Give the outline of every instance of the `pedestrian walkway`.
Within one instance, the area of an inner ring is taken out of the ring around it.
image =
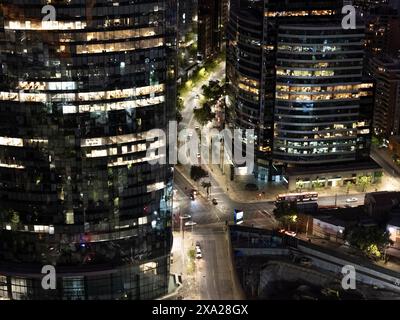
[[[263,201],[275,201],[278,194],[287,192],[287,188],[282,184],[270,182],[268,183],[264,183],[257,181],[253,175],[240,176],[236,176],[234,181],[230,180],[229,174],[224,174],[218,164],[205,165],[213,178],[229,197],[233,201],[244,203],[251,203]],[[247,184],[257,185],[258,190],[254,191],[246,190],[246,186]]]
[[[183,232],[173,232],[173,236],[172,261],[170,269],[170,274],[178,274],[182,275],[182,285],[179,289],[179,293],[176,295],[186,298],[184,299],[195,300],[199,299],[199,291],[198,284],[196,280],[196,265],[191,259],[189,255],[190,250],[194,249],[194,245],[193,234],[187,230]]]
[[[235,180],[231,181],[229,175],[223,173],[219,165],[213,165],[203,165],[216,183],[231,200],[240,203],[253,203],[269,201],[275,201],[278,194],[293,192],[299,192],[295,190],[289,191],[285,184],[273,182],[259,182],[253,175],[239,176],[235,176]],[[362,193],[357,186],[350,188],[345,187],[327,188],[319,188],[312,191],[317,191],[320,197],[331,197],[337,195],[358,195]],[[190,178],[189,166],[177,166],[177,168],[194,186],[197,185],[197,187],[204,197],[207,197],[200,184],[193,182]],[[378,185],[366,187],[365,192],[383,191],[382,186]],[[258,190],[254,191],[246,190],[246,186],[247,184],[257,185]]]

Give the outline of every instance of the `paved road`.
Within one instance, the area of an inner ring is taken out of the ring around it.
[[[273,201],[268,201],[256,203],[239,203],[231,200],[216,183],[214,180],[210,181],[213,185],[211,192],[211,197],[215,197],[218,202],[217,206],[212,204],[211,199],[207,199],[199,195],[193,202],[189,198],[189,193],[192,188],[192,186],[186,177],[181,174],[179,170],[175,170],[174,180],[175,182],[175,187],[186,195],[187,201],[181,205],[181,214],[188,214],[192,215],[194,221],[200,224],[206,224],[218,222],[226,223],[224,221],[233,222],[233,213],[235,209],[243,210],[245,214],[245,219],[260,218],[260,211],[266,210],[271,214],[274,207]]]
[[[228,254],[229,249],[224,229],[225,223],[220,217],[221,213],[211,202],[200,196],[194,201],[191,201],[185,193],[185,185],[188,191],[190,187],[184,177],[178,175],[175,184],[177,204],[176,205],[181,214],[189,214],[192,218],[191,220],[197,223],[194,227],[185,227],[185,238],[194,239],[186,243],[185,248],[178,254],[183,254],[198,242],[200,243],[203,257],[200,259],[196,259],[196,271],[194,277],[190,277],[191,281],[186,282],[188,292],[186,298],[196,297],[196,299],[209,299],[213,300],[238,299],[239,296],[234,291],[232,267]],[[177,235],[177,240],[181,240],[180,235]]]
[[[194,201],[189,199],[189,193],[193,187],[192,183],[177,168],[174,173],[175,188],[180,195],[179,210],[181,215],[189,214],[197,225],[192,228],[186,228],[187,232],[193,232],[194,241],[199,241],[202,247],[203,258],[196,261],[196,283],[195,288],[199,288],[198,295],[203,299],[234,299],[231,263],[228,258],[228,248],[223,229],[225,221],[232,222],[234,210],[239,209],[243,210],[245,224],[265,228],[276,228],[277,223],[272,214],[274,207],[273,201],[266,201],[250,203],[241,203],[231,200],[225,192],[225,186],[220,186],[210,173],[209,179],[212,185],[210,198],[198,195]],[[193,115],[193,107],[199,103],[197,96],[201,94],[201,86],[210,80],[221,79],[225,69],[221,65],[209,79],[198,84],[184,99],[185,108],[182,112],[183,119],[179,127],[193,129],[196,125]],[[331,196],[318,199],[320,205],[334,205],[345,206],[348,196]],[[356,196],[359,201],[351,204],[355,205],[363,203],[364,193]],[[218,205],[212,205],[211,198],[217,199]],[[196,189],[203,188],[197,184]],[[187,166],[184,170],[189,171]]]
[[[183,213],[193,214],[194,220],[195,222],[204,224],[216,222],[233,221],[233,213],[235,209],[240,209],[244,211],[245,219],[256,219],[269,216],[272,212],[274,208],[274,201],[265,201],[250,203],[241,203],[231,200],[212,177],[209,177],[213,186],[211,189],[211,198],[216,198],[218,202],[216,206],[211,204],[211,200],[200,196],[196,197],[196,201],[190,201],[189,196],[189,192],[193,187],[187,178],[181,174],[180,170],[175,170],[175,174],[174,178],[175,182],[175,187],[180,189],[187,197],[187,204],[181,208]],[[345,195],[339,196],[335,200],[335,196],[323,197],[319,197],[318,204],[321,206],[331,206],[336,204],[339,206],[344,206],[347,204],[346,199],[355,197],[359,201],[350,203],[351,206],[363,205],[365,193],[354,195],[349,196]]]
[[[199,241],[202,248],[203,258],[196,261],[196,274],[195,279],[196,283],[193,287],[199,290],[198,294],[201,299],[219,300],[220,299],[233,299],[237,298],[233,289],[232,269],[233,267],[228,257],[228,249],[225,233],[223,229],[226,221],[233,221],[233,215],[234,209],[243,209],[246,213],[246,219],[260,219],[256,223],[270,228],[274,221],[270,218],[272,212],[273,206],[272,202],[249,204],[243,204],[232,201],[214,179],[210,176],[210,181],[212,184],[211,195],[208,199],[198,195],[194,201],[189,199],[189,195],[190,191],[193,187],[187,178],[181,174],[179,170],[175,170],[174,175],[175,188],[180,195],[179,207],[179,211],[181,215],[187,214],[192,216],[192,221],[198,224],[192,228],[194,242]],[[225,69],[222,64],[207,80],[202,82],[187,95],[183,98],[185,107],[182,113],[183,119],[180,125],[180,129],[186,128],[193,129],[197,125],[193,115],[193,108],[200,103],[198,98],[202,92],[201,86],[211,80],[221,80],[224,75]],[[218,205],[212,205],[211,198],[217,198]],[[270,222],[265,225],[268,218]],[[202,188],[197,186],[196,189]],[[190,229],[186,232],[191,232]]]
[[[202,251],[203,259],[197,259],[196,277],[199,287],[199,291],[200,299],[215,300],[229,300],[236,299],[237,295],[234,292],[232,266],[228,254],[227,240],[222,225],[214,226],[198,227],[194,233],[194,237],[196,241],[199,241]]]
[[[215,81],[216,80],[220,81],[224,78],[225,74],[225,70],[224,63],[221,63],[211,75],[203,81],[199,82],[188,94],[183,97],[184,109],[181,113],[183,118],[180,124],[180,128],[194,128],[196,124],[194,118],[193,111],[195,107],[199,106],[200,101],[199,101],[198,97],[201,97],[202,91],[201,87],[206,84],[211,80]]]

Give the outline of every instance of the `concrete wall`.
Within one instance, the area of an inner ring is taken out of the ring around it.
[[[365,266],[343,258],[334,256],[304,245],[299,244],[297,249],[291,248],[283,249],[285,248],[234,248],[244,255],[249,256],[287,256],[290,254],[297,256],[305,256],[310,258],[314,267],[331,272],[340,277],[344,276],[341,273],[343,266],[348,265],[354,266],[356,273],[356,280],[362,283],[398,292],[400,292],[400,273],[396,272],[376,266],[376,268]],[[231,256],[232,262],[234,264],[233,256]],[[310,271],[310,277],[312,272],[316,272],[311,270]]]
[[[270,261],[267,265],[261,272],[260,276],[259,295],[270,282],[286,280],[284,281],[292,281],[294,282],[299,281],[313,284],[319,286],[323,287],[330,283],[334,282],[337,279],[333,276],[308,268],[281,261]]]
[[[356,269],[356,280],[366,284],[377,286],[380,288],[384,288],[400,292],[400,273],[390,272],[384,272],[384,269],[377,267],[375,270],[369,267],[363,266],[348,260],[330,255],[314,249],[299,244],[298,249],[304,255],[312,259],[314,265],[322,269],[327,270],[338,274],[341,274],[342,267],[346,265],[352,265]],[[394,273],[392,275],[388,273]],[[393,275],[397,273],[397,276]]]

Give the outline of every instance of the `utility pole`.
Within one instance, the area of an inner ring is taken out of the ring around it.
[[[184,272],[185,264],[185,258],[184,241],[184,236],[183,221],[183,217],[180,215],[180,211],[179,213],[180,223],[181,241],[182,242],[181,245],[182,250],[181,255],[182,253],[182,272]]]
[[[307,219],[306,230],[306,236],[308,237],[309,223],[309,215],[307,215]]]
[[[335,195],[335,207],[337,207],[337,192]]]
[[[193,236],[194,238],[193,231],[194,227],[193,222],[192,220],[191,231],[192,235],[191,233],[192,243],[192,248],[194,244],[193,241]]]

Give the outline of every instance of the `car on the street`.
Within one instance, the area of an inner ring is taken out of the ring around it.
[[[182,219],[191,219],[191,215],[186,214],[182,216]]]
[[[195,128],[195,130],[200,130],[200,126],[198,125],[196,125]]]
[[[191,189],[189,195],[189,197],[191,200],[195,200],[195,198],[197,194],[197,190],[193,189]]]
[[[202,253],[201,248],[196,248],[196,257],[197,259],[201,259],[202,257]]]
[[[297,233],[296,235],[296,232],[292,231],[287,231],[283,232],[286,233],[284,234],[292,237],[296,237]]]
[[[212,201],[213,204],[215,205],[219,204],[218,203],[217,199],[213,198]]]
[[[201,154],[199,153],[197,153],[197,158],[201,158]]]
[[[196,222],[192,221],[187,221],[189,222],[185,222],[185,226],[193,226],[197,224]]]
[[[346,199],[346,202],[349,203],[354,202],[358,202],[358,199],[354,197],[352,198],[350,198]]]
[[[196,241],[196,251],[198,248],[201,249],[200,242],[198,241]]]

